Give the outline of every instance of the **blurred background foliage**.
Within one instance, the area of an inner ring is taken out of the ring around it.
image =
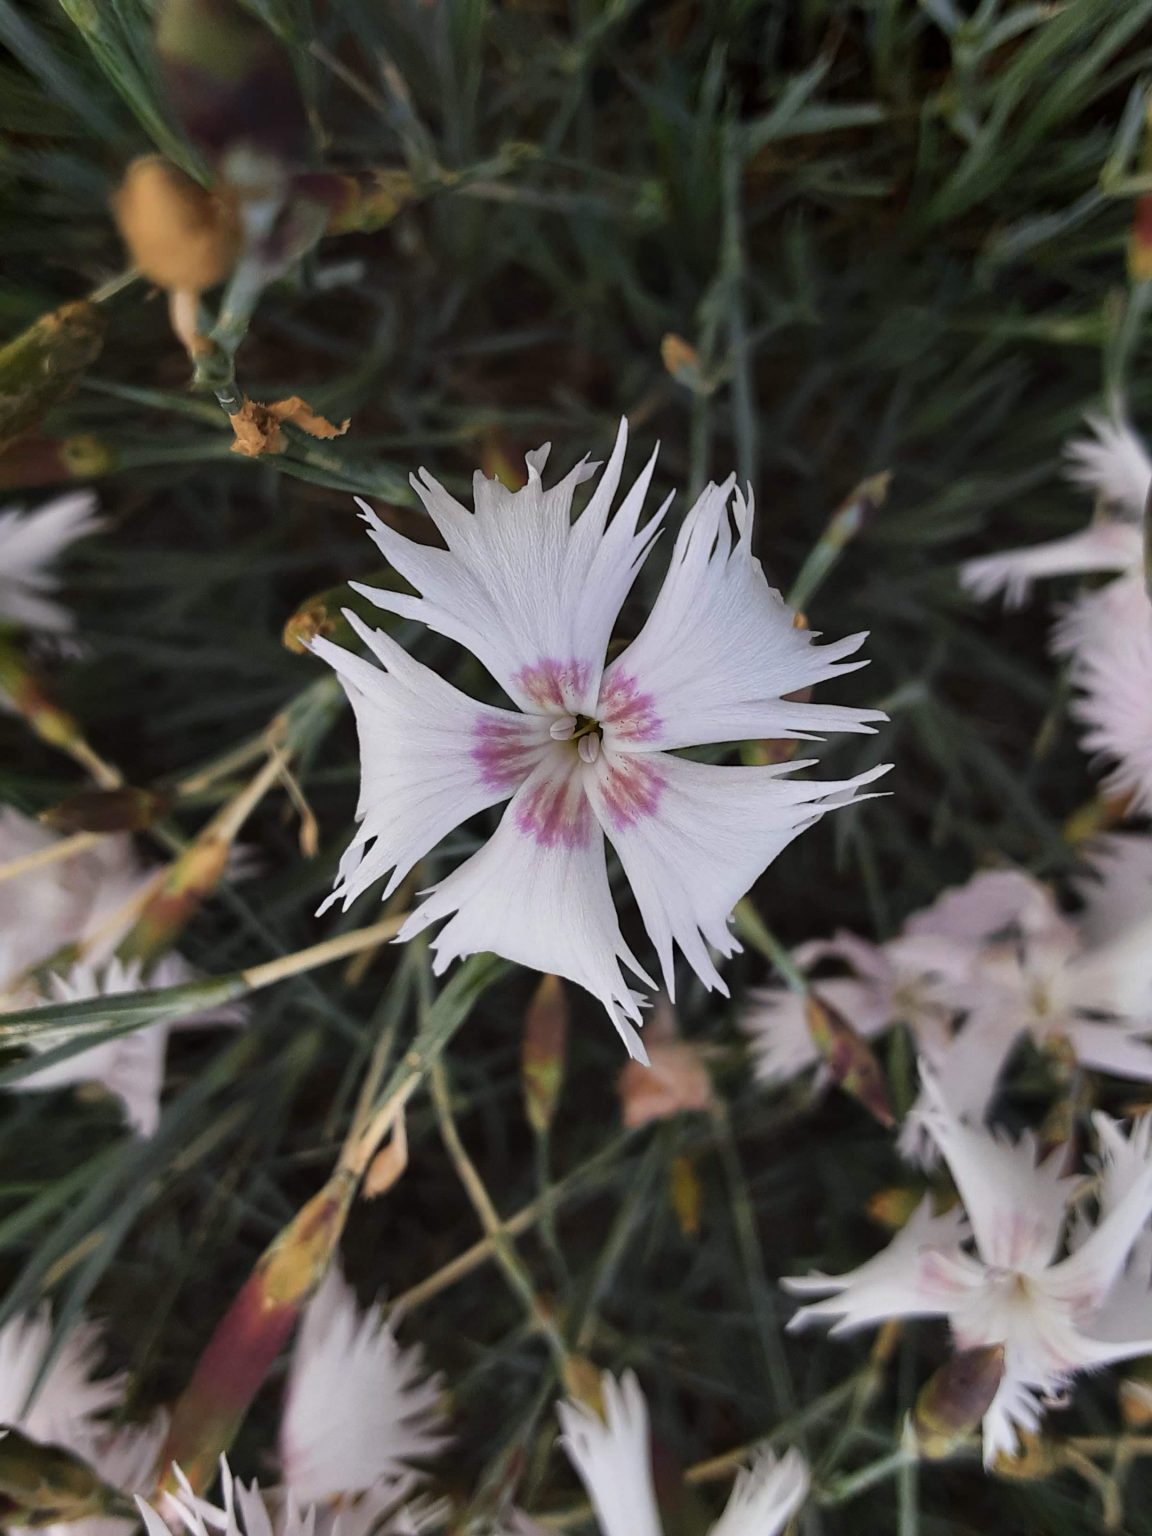
[[[755,486],[764,567],[787,593],[835,510],[866,476],[891,471],[890,495],[804,604],[812,627],[833,636],[868,628],[870,665],[836,695],[891,711],[889,728],[816,749],[838,776],[891,759],[890,797],[822,824],[776,862],[754,895],[760,915],[785,944],[847,926],[884,939],[907,913],[993,855],[1054,876],[1070,863],[1063,825],[1095,792],[1066,720],[1041,613],[977,612],[955,585],[960,558],[1080,527],[1084,501],[1061,481],[1060,447],[1087,410],[1125,394],[1137,425],[1148,419],[1146,286],[1128,248],[1142,169],[1151,0],[1079,0],[1066,4],[883,0],[250,0],[289,56],[307,108],[312,169],[385,172],[376,225],[325,238],[264,294],[236,359],[240,387],[261,402],[297,394],[350,431],[324,443],[294,433],[283,455],[243,459],[212,393],[194,392],[161,295],[138,281],[103,301],[104,346],[71,392],[0,458],[4,496],[27,501],[73,475],[97,487],[107,532],[77,548],[68,567],[81,651],[40,658],[93,744],[135,784],[168,787],[256,734],[296,699],[313,707],[296,773],[320,827],[319,853],[303,857],[293,806],[273,795],[245,832],[257,873],[225,887],[189,930],[183,949],[212,974],[271,958],[378,915],[371,897],[345,918],[314,919],[349,831],[357,778],[353,724],[313,660],[282,645],[282,626],[311,595],[378,569],[349,493],[362,492],[408,532],[420,527],[406,475],[421,464],[462,492],[475,466],[515,477],[524,451],[551,439],[555,466],[605,454],[626,412],[640,458],[660,438],[658,488],[688,494],[734,467]],[[620,1046],[591,1000],[575,994],[567,1079],[548,1145],[534,1149],[521,1098],[520,1037],[535,978],[517,973],[485,992],[448,1062],[459,1128],[503,1217],[546,1194],[519,1247],[544,1303],[598,1363],[639,1368],[666,1453],[687,1464],[754,1439],[813,1404],[868,1358],[865,1344],[782,1341],[778,1274],[854,1263],[878,1240],[864,1203],[900,1173],[889,1138],[844,1098],[815,1110],[753,1087],[728,1003],[687,984],[679,1007],[685,1034],[714,1045],[725,1110],[623,1133],[615,1090]],[[264,993],[242,1037],[178,1040],[161,1134],[143,1145],[123,1138],[111,1109],[64,1096],[8,1096],[0,1114],[0,1270],[8,1313],[50,1290],[64,1320],[86,1305],[106,1316],[141,1405],[171,1399],[258,1253],[327,1175],[368,1056],[382,1029],[402,1048],[432,985],[416,945]],[[0,0],[0,331],[6,338],[125,268],[108,201],[131,157],[158,148],[196,170],[154,63],[148,0]],[[515,1473],[529,1508],[571,1505],[574,1485],[549,1459],[556,1366],[495,1266],[415,1305],[405,1328],[446,1374],[461,1446],[447,1481],[476,1510]],[[868,1531],[910,1531],[1096,1529],[1100,1514],[1077,1480],[987,1481],[972,1463],[843,1492],[854,1471],[885,1458],[941,1341],[923,1328],[809,1440],[830,1498],[809,1529]],[[410,1171],[385,1201],[357,1206],[345,1248],[358,1285],[400,1297],[481,1236],[424,1098],[415,1101]],[[35,813],[80,786],[74,766],[0,715],[0,798]],[[420,634],[418,654],[475,693],[492,685],[446,641]],[[248,1422],[235,1460],[257,1472],[275,1413],[275,1382]],[[1109,1384],[1077,1392],[1076,1425],[1103,1434],[1117,1422]],[[187,837],[219,799],[219,788],[181,798],[169,826]],[[730,967],[734,996],[770,971],[754,949]],[[1146,1494],[1132,1474],[1126,1529],[1152,1530]],[[632,631],[664,557],[658,551],[621,624]],[[426,874],[475,845],[480,827],[456,834]],[[670,1519],[669,1532],[697,1529],[696,1493]]]

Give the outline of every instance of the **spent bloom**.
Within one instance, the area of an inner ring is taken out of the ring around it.
[[[73,628],[70,612],[51,596],[59,587],[51,567],[71,543],[95,531],[100,525],[95,515],[95,499],[89,492],[70,492],[29,513],[17,508],[0,509],[0,629],[9,626],[42,633],[65,633]]]
[[[115,1426],[105,1416],[123,1405],[125,1378],[100,1372],[101,1334],[95,1323],[81,1319],[64,1338],[38,1387],[36,1382],[54,1335],[48,1308],[33,1313],[16,1316],[0,1329],[0,1423],[17,1428],[34,1440],[63,1447],[88,1463],[105,1482],[128,1493],[141,1493],[154,1484],[166,1425],[162,1415],[143,1425]],[[124,1518],[95,1516],[40,1528],[55,1536],[129,1536],[134,1523]],[[24,1528],[12,1527],[14,1535]]]
[[[618,1079],[623,1124],[630,1129],[692,1111],[710,1112],[716,1108],[717,1101],[704,1050],[696,1043],[681,1037],[675,1011],[666,996],[660,995],[645,1031],[649,1060],[647,1065],[631,1059],[625,1064]]]
[[[388,635],[347,616],[379,666],[320,638],[313,648],[338,671],[356,713],[361,751],[360,828],[342,861],[336,892],[346,905],[384,876],[388,895],[447,833],[482,810],[510,801],[493,837],[427,895],[400,932],[404,940],[447,918],[432,944],[437,972],[461,956],[486,950],[583,985],[601,1000],[633,1055],[644,1059],[637,1031],[643,999],[626,982],[620,964],[654,987],[623,939],[609,886],[605,836],[618,855],[659,958],[666,990],[674,996],[673,945],[707,986],[726,991],[709,949],[729,956],[739,947],[728,926],[732,907],[784,847],[826,811],[850,803],[883,769],[823,784],[788,777],[805,763],[760,767],[719,766],[674,756],[678,749],[758,737],[805,737],[826,730],[871,731],[878,711],[796,702],[785,696],[853,669],[863,634],[818,647],[769,584],[752,552],[753,508],[731,479],[708,487],[682,522],[662,589],[638,637],[610,664],[605,657],[616,619],[669,506],[640,523],[654,456],[610,517],[625,458],[626,424],[622,422],[613,453],[581,515],[570,517],[575,489],[597,469],[584,460],[550,490],[541,484],[546,448],[527,455],[528,484],[517,493],[477,474],[470,512],[424,472],[412,482],[447,547],[432,548],[409,541],[363,507],[373,541],[419,596],[357,587],[383,610],[426,624],[471,650],[505,692],[515,708],[479,704],[413,659]]]
[[[1142,522],[1152,480],[1152,463],[1141,440],[1124,420],[1089,418],[1095,436],[1074,440],[1067,451],[1070,478],[1096,493],[1099,512],[1088,529],[1070,537],[967,562],[960,570],[961,584],[982,600],[1002,592],[1010,605],[1022,603],[1036,578],[1077,574],[1113,574],[1115,579],[1079,594],[1063,611],[1052,635],[1053,650],[1068,659],[1070,681],[1077,692],[1072,711],[1085,730],[1083,746],[1114,764],[1104,786],[1110,793],[1132,796],[1133,810],[1152,810],[1152,607],[1145,584]]]
[[[985,1461],[1016,1452],[1018,1432],[1037,1430],[1045,1404],[1058,1396],[1078,1373],[1152,1352],[1152,1308],[1145,1288],[1142,1314],[1128,1294],[1140,1281],[1125,1269],[1152,1216],[1152,1120],[1138,1120],[1128,1132],[1104,1115],[1094,1116],[1100,1148],[1096,1222],[1090,1222],[1077,1207],[1084,1181],[1062,1176],[1063,1147],[1042,1159],[1030,1134],[1013,1143],[989,1130],[961,1123],[926,1068],[924,1123],[952,1174],[962,1205],[935,1216],[927,1199],[885,1250],[854,1271],[838,1276],[816,1273],[782,1282],[795,1295],[824,1297],[799,1309],[789,1328],[830,1319],[837,1334],[898,1317],[946,1317],[957,1348],[1004,1346],[1004,1376],[983,1421]]]
[[[602,1536],[663,1536],[653,1481],[647,1404],[634,1373],[626,1372],[618,1381],[607,1373],[602,1377],[603,1418],[574,1400],[558,1405],[563,1447],[591,1499]],[[780,1460],[767,1450],[758,1455],[750,1467],[739,1472],[729,1501],[719,1521],[711,1527],[711,1536],[775,1536],[803,1503],[809,1488],[809,1470],[799,1451],[789,1450]]]

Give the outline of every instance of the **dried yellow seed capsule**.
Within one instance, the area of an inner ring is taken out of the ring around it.
[[[201,186],[164,156],[152,155],[138,158],[129,165],[123,182],[113,199],[114,215],[133,260],[147,278],[168,291],[201,292],[221,282],[230,273],[239,252],[240,227],[235,206]]]

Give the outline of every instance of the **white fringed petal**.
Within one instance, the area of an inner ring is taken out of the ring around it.
[[[509,798],[530,774],[548,740],[547,722],[475,702],[411,657],[383,632],[369,628],[348,612],[349,621],[380,663],[379,667],[321,638],[311,648],[337,671],[353,708],[359,733],[362,774],[357,818],[361,826],[341,862],[339,882],[325,906],[338,899],[346,907],[369,886],[389,875],[383,894],[386,898],[426,853],[451,831],[477,813]]]
[[[964,884],[944,891],[934,902],[909,918],[904,927],[905,934],[916,938],[939,937],[970,945],[981,944],[1010,929],[1032,938],[1075,936],[1071,924],[1063,917],[1049,888],[1019,869],[979,871]]]
[[[641,634],[605,672],[604,694],[635,694],[644,702],[640,729],[626,730],[611,742],[622,751],[664,750],[752,738],[814,737],[830,731],[870,732],[885,716],[880,711],[791,701],[784,696],[860,668],[864,661],[844,661],[864,643],[864,633],[819,647],[810,632],[794,627],[794,614],[767,581],[751,549],[753,510],[730,478],[721,485],[710,485],[684,519],[663,585]],[[739,535],[733,539],[729,516],[729,499]]]
[[[1086,945],[1096,947],[1110,944],[1129,930],[1147,921],[1152,913],[1152,834],[1127,832],[1107,834],[1093,840],[1084,850],[1085,875],[1076,881],[1076,889],[1084,908],[1077,917],[1077,927]]]
[[[1098,1307],[1122,1272],[1129,1255],[1152,1216],[1152,1119],[1146,1116],[1133,1123],[1127,1134],[1120,1125],[1098,1113],[1093,1119],[1101,1145],[1102,1195],[1100,1216],[1092,1230],[1052,1272],[1065,1298],[1081,1312]]]
[[[576,521],[570,520],[574,489],[596,469],[583,462],[547,491],[541,481],[542,454],[528,455],[529,483],[516,493],[477,473],[474,482],[475,512],[469,512],[424,471],[411,482],[446,542],[447,550],[419,546],[392,530],[361,502],[373,539],[387,559],[422,595],[417,598],[352,584],[384,609],[420,621],[469,648],[520,707],[530,714],[554,706],[590,715],[598,694],[606,650],[614,622],[654,538],[665,509],[638,527],[655,462],[654,454],[609,521],[612,501],[621,479],[628,427],[622,420],[612,455],[588,504]]]
[[[1097,573],[1122,573],[1132,570],[1140,562],[1142,545],[1140,530],[1130,524],[1110,518],[1101,518],[1080,533],[1039,545],[1016,549],[966,562],[960,569],[960,584],[979,600],[987,600],[1002,592],[1007,606],[1019,606],[1027,599],[1034,581],[1055,576]]]
[[[1035,1389],[1008,1368],[984,1417],[982,1426],[984,1466],[991,1468],[1001,1455],[1012,1458],[1018,1454],[1020,1433],[1034,1434],[1040,1429],[1043,1410]]]
[[[929,1065],[933,1081],[948,1082],[948,1107],[957,1118],[974,1127],[983,1127],[995,1093],[1022,1031],[1020,1019],[995,1004],[973,1013],[955,1033],[932,1037],[926,1034],[920,1038],[922,1060]],[[898,1143],[902,1155],[913,1164],[930,1170],[937,1165],[940,1149],[931,1132],[932,1085],[922,1086],[901,1127]]]
[[[1137,1241],[1124,1268],[1094,1314],[1091,1325],[1092,1333],[1102,1341],[1124,1342],[1152,1338],[1152,1232],[1144,1232]]]
[[[59,585],[50,568],[70,544],[101,527],[95,515],[95,498],[90,492],[70,492],[29,513],[12,508],[0,511],[0,624],[7,623],[46,633],[65,633],[73,628],[73,619],[65,608],[49,596]]]
[[[1113,582],[1101,590],[1088,593],[1067,609],[1054,634],[1054,648],[1070,657],[1069,677],[1076,691],[1071,713],[1085,728],[1081,746],[1114,764],[1102,783],[1107,794],[1132,797],[1131,812],[1152,812],[1152,606],[1139,573]]]
[[[479,851],[430,891],[398,935],[404,941],[443,918],[450,919],[432,941],[437,974],[455,959],[487,950],[529,967],[565,977],[590,991],[604,1004],[632,1056],[647,1059],[634,1025],[640,1023],[640,1000],[623,979],[621,961],[652,986],[622,938],[608,881],[604,839],[587,800],[574,754],[554,743],[508,806],[495,834]]]
[[[137,1496],[136,1503],[148,1536],[172,1536],[173,1531],[185,1531],[190,1536],[320,1536],[316,1509],[301,1510],[292,1497],[263,1492],[254,1482],[246,1486],[232,1475],[226,1460],[222,1457],[220,1472],[222,1507],[217,1507],[195,1495],[179,1467],[174,1468],[179,1491],[165,1496],[163,1503],[164,1517],[143,1498]]]
[[[1142,519],[1152,480],[1152,462],[1141,439],[1124,418],[1094,414],[1087,416],[1087,425],[1093,435],[1074,439],[1066,446],[1067,476],[1073,482],[1095,493],[1133,519]]]
[[[12,1091],[43,1091],[87,1083],[97,1084],[122,1103],[127,1123],[141,1137],[151,1137],[158,1127],[169,1031],[173,1028],[242,1023],[247,1014],[242,1006],[227,1005],[214,1009],[194,1011],[176,1020],[148,1026],[103,1042],[30,1073],[13,1084]],[[51,977],[51,1002],[78,1002],[103,997],[121,996],[146,989],[171,987],[194,980],[196,972],[179,955],[166,955],[146,974],[138,961],[126,964],[115,958],[100,967],[87,961],[76,963],[66,974]],[[50,1050],[61,1042],[51,1032],[32,1044],[32,1050]]]
[[[782,1279],[781,1284],[791,1295],[826,1297],[802,1307],[788,1323],[788,1331],[798,1331],[817,1321],[833,1321],[832,1334],[847,1333],[893,1317],[948,1316],[979,1277],[960,1249],[970,1230],[964,1212],[956,1208],[935,1216],[927,1196],[885,1249],[853,1271],[834,1276],[818,1272]]]
[[[1084,1067],[1134,1081],[1152,1082],[1152,1044],[1147,1037],[1152,1036],[1152,1018],[1138,1025],[1119,1021],[1104,1023],[1087,1020],[1076,1020],[1065,1026],[1061,1032],[1071,1044],[1077,1061]]]
[[[934,1073],[922,1061],[921,1078],[924,1106],[920,1117],[948,1165],[972,1224],[977,1247],[984,1264],[1008,1270],[1041,1270],[1050,1263],[1062,1233],[1069,1194],[1078,1181],[1061,1175],[1062,1148],[1041,1161],[1037,1159],[1034,1140],[1027,1134],[1014,1144],[990,1131],[962,1123]]]
[[[719,1522],[712,1528],[711,1536],[777,1536],[805,1500],[811,1482],[809,1468],[804,1458],[796,1449],[790,1449],[779,1460],[770,1452],[762,1452],[749,1468],[739,1471],[729,1501]]]
[[[662,1536],[652,1477],[647,1404],[634,1373],[628,1371],[617,1381],[606,1372],[602,1378],[604,1419],[583,1405],[569,1401],[556,1407],[562,1430],[561,1445],[581,1480],[593,1504],[603,1536]]]
[[[858,791],[888,771],[886,765],[844,781],[805,781],[787,777],[810,762],[761,767],[730,767],[699,763],[659,753],[616,753],[604,750],[586,782],[593,809],[619,857],[660,960],[665,988],[674,999],[673,945],[677,945],[705,985],[727,995],[727,989],[709,954],[709,945],[726,957],[741,948],[728,926],[734,906],[764,870],[793,839],[826,812],[852,803]]]
[[[409,1462],[433,1455],[448,1442],[439,1404],[441,1389],[438,1379],[426,1376],[420,1350],[401,1348],[378,1306],[362,1312],[340,1270],[334,1265],[306,1310],[294,1350],[280,1429],[280,1460],[284,1485],[301,1505],[373,1491],[373,1502],[380,1507],[393,1505],[419,1481]]]
[[[36,1312],[15,1317],[0,1329],[0,1423],[13,1423],[34,1439],[70,1445],[95,1433],[101,1414],[120,1403],[125,1385],[122,1377],[97,1374],[101,1349],[101,1330],[88,1320],[74,1326],[61,1345],[30,1406],[27,1401],[51,1342],[53,1330],[50,1313],[46,1305]]]

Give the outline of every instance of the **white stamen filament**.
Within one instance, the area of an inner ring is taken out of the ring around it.
[[[558,741],[568,741],[575,735],[577,723],[575,718],[569,714],[558,718],[550,725],[549,734],[552,739]]]

